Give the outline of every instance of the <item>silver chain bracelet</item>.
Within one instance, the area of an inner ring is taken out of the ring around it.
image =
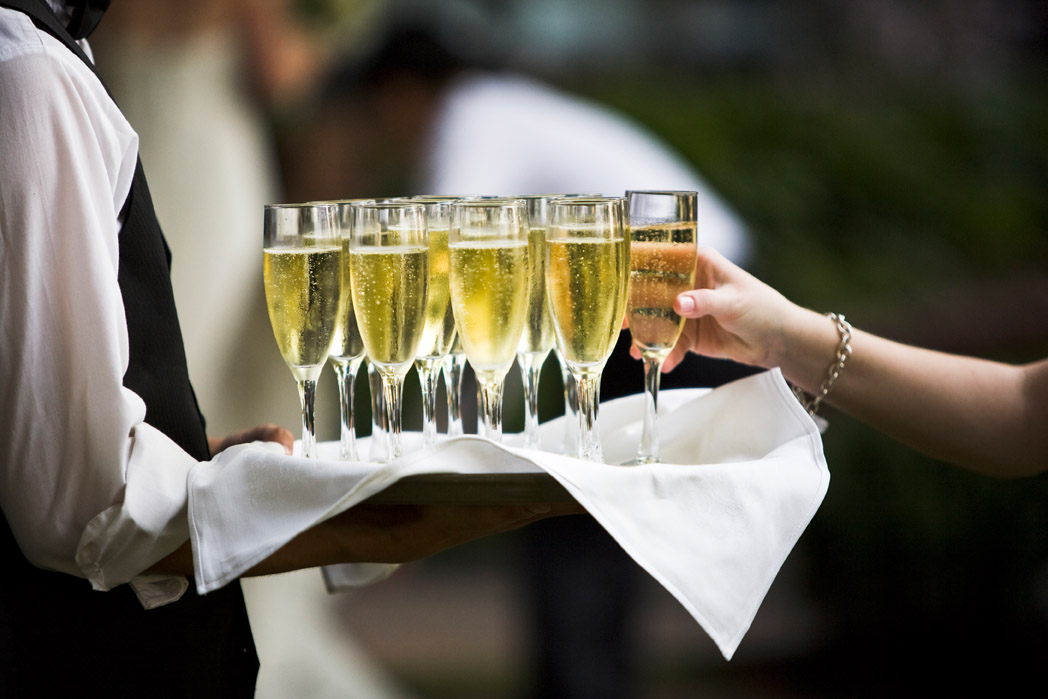
[[[836,324],[840,339],[835,359],[830,365],[827,371],[827,376],[818,393],[809,400],[806,399],[802,391],[795,386],[794,391],[800,401],[810,416],[815,416],[821,403],[829,393],[844,369],[846,362],[853,352],[850,343],[852,335],[852,326],[845,319],[843,314],[830,313],[826,316]]]

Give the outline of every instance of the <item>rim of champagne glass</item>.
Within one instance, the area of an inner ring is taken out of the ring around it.
[[[475,208],[494,208],[508,206],[518,206],[526,209],[526,202],[524,198],[515,196],[489,195],[477,195],[473,196],[464,197],[452,202],[452,207]]]
[[[273,210],[291,210],[314,209],[335,209],[336,203],[332,201],[309,201],[307,202],[270,203],[264,205],[264,210],[268,211]]]
[[[304,236],[311,235],[319,239],[337,242],[342,234],[338,207],[330,203],[306,202],[289,202],[264,204],[264,225],[263,242],[264,246],[293,247],[296,240]],[[299,227],[307,221],[313,221],[314,224],[326,220],[330,223],[330,229],[317,237],[315,230],[312,234],[302,232]],[[292,230],[282,230],[281,222],[292,222],[296,222]]]
[[[368,236],[373,235],[374,231],[363,229],[359,226],[362,221],[361,217],[369,212],[400,211],[410,216],[418,215],[418,221],[421,225],[420,229],[421,239],[417,242],[424,245],[429,236],[426,208],[422,203],[407,201],[403,198],[397,199],[375,200],[362,201],[351,206],[352,216],[348,234],[351,242],[351,246],[360,245],[367,247],[374,247],[372,243],[367,242]]]
[[[625,207],[627,200],[624,196],[564,196],[551,201],[550,206],[556,205],[561,206],[597,206],[597,205],[618,203],[620,205]]]
[[[649,223],[668,222],[672,221],[693,222],[697,220],[697,202],[698,192],[691,190],[626,190],[627,209],[631,220]],[[660,197],[674,201],[676,209],[673,213],[662,213],[654,214],[649,212],[645,215],[634,214],[632,202],[635,196]]]
[[[405,197],[405,199],[422,201],[426,202],[433,201],[446,201],[450,202],[469,197],[474,195],[453,195],[431,194],[419,194]]]
[[[515,240],[526,245],[530,231],[529,215],[526,201],[518,197],[485,196],[485,198],[461,199],[452,203],[449,221],[449,231],[452,244],[463,239],[484,240]],[[477,231],[472,229],[469,234],[464,234],[461,218],[470,214],[462,212],[476,212],[473,214],[488,217],[494,212],[493,216],[500,220],[504,217],[512,217],[520,223],[518,232],[510,236],[505,236],[485,233],[478,236]]]
[[[382,210],[403,209],[407,208],[420,210],[424,212],[425,208],[423,203],[415,201],[411,201],[406,198],[393,198],[395,199],[374,200],[376,199],[362,201],[353,205],[356,208],[368,210]]]
[[[561,198],[550,202],[550,208],[547,232],[548,239],[560,238],[557,228],[565,228],[563,224],[555,225],[555,211],[571,208],[584,210],[588,209],[594,212],[604,211],[598,216],[618,219],[623,235],[627,234],[629,225],[628,206],[626,198],[619,196]]]
[[[625,196],[627,199],[632,195],[638,194],[641,195],[664,196],[681,196],[693,198],[697,198],[697,191],[691,190],[626,190]]]

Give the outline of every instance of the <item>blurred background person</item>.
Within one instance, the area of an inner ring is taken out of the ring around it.
[[[272,341],[261,285],[261,215],[263,204],[276,202],[284,195],[271,126],[278,115],[291,113],[319,74],[326,60],[323,44],[310,38],[288,0],[186,0],[176,3],[157,0],[114,2],[96,36],[99,69],[140,137],[142,159],[151,166],[155,206],[173,254],[172,278],[197,398],[211,429],[224,433],[243,420],[270,410],[283,425],[297,425],[295,402],[286,400],[277,382],[257,381],[258,376],[275,375],[280,356],[250,349],[257,342],[268,349]]]

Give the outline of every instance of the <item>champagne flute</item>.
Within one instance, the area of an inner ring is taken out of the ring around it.
[[[464,428],[461,409],[462,383],[467,361],[460,337],[456,329],[450,352],[442,358],[441,364],[442,372],[446,388],[447,406],[447,436],[459,436],[464,434]],[[438,201],[453,202],[457,200],[472,197],[451,195],[434,195],[416,195],[411,199],[423,202]]]
[[[577,453],[579,421],[578,414],[578,403],[574,378],[560,349],[554,340],[553,352],[561,375],[564,407],[564,431],[562,445],[562,454]],[[600,193],[593,193],[583,194],[576,193],[560,195],[564,198],[600,197]],[[544,246],[541,257],[545,266],[545,247]],[[548,209],[547,211],[547,225],[548,223]]]
[[[554,343],[554,333],[546,296],[545,237],[549,202],[560,195],[527,195],[520,198],[526,202],[529,228],[528,243],[528,252],[531,269],[527,318],[517,352],[517,359],[522,375],[525,404],[525,418],[524,447],[537,448],[539,444],[538,391],[542,368]]]
[[[502,395],[504,379],[515,358],[527,312],[529,269],[527,239],[528,229],[525,205],[521,199],[470,199],[455,202],[452,206],[452,221],[450,233],[451,268],[451,291],[456,325],[467,357],[478,381],[485,436],[494,441],[502,441]]]
[[[423,203],[429,243],[429,273],[425,325],[415,361],[415,365],[421,384],[423,404],[423,446],[431,446],[436,442],[437,434],[436,411],[437,388],[444,358],[448,356],[456,340],[456,329],[451,305],[449,279],[450,257],[448,244],[451,204],[455,197],[419,196],[406,200]]]
[[[628,191],[627,195],[630,227],[630,289],[627,307],[627,316],[633,342],[640,351],[644,365],[645,409],[642,435],[635,461],[639,463],[659,462],[659,442],[657,428],[657,401],[663,362],[675,345],[683,328],[684,319],[673,310],[673,302],[677,295],[694,287],[697,246],[696,225],[696,193],[685,191]]]
[[[369,360],[381,376],[390,460],[395,460],[403,454],[401,438],[403,379],[413,363],[424,327],[428,282],[428,245],[422,204],[392,201],[363,203],[355,205],[350,247],[352,299],[359,327]]]
[[[316,383],[329,353],[339,310],[342,254],[336,207],[328,204],[288,204],[264,206],[264,281],[270,321],[279,348],[298,385],[302,414],[302,451],[307,458],[316,458],[314,415]]]
[[[329,361],[336,376],[339,394],[340,414],[340,459],[350,461],[358,461],[354,417],[354,391],[357,372],[365,357],[364,345],[360,335],[352,303],[349,254],[354,204],[370,200],[356,199],[329,202],[337,206],[342,250],[341,289],[338,318],[332,343]]]
[[[591,461],[603,461],[597,422],[601,373],[612,351],[621,328],[626,303],[630,250],[625,226],[626,212],[624,198],[584,198],[558,199],[551,202],[546,240],[547,258],[547,289],[557,342],[574,379],[577,394],[579,423],[578,458]]]

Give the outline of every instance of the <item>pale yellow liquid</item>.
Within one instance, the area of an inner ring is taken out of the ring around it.
[[[275,338],[283,358],[298,379],[315,378],[318,368],[326,361],[330,348],[339,308],[340,288],[341,249],[336,246],[299,248],[268,248],[264,250],[264,280],[268,310]]]
[[[696,252],[696,223],[663,224],[634,228],[631,233],[631,257],[630,288],[627,315],[634,342],[644,354],[668,354],[679,338],[685,320],[672,309],[677,294],[694,288]]]
[[[629,242],[625,238],[614,240],[585,238],[547,240],[548,259],[547,280],[550,306],[559,346],[566,361],[576,370],[600,372],[612,350],[621,328],[625,307],[630,257]]]
[[[459,243],[451,246],[451,292],[456,326],[467,357],[479,380],[486,382],[501,380],[513,363],[525,320],[528,304],[528,246],[522,241],[518,243]]]
[[[415,356],[424,325],[428,280],[428,250],[423,247],[356,247],[350,252],[351,263],[352,297],[358,325],[369,359],[379,367],[406,372]]]
[[[429,230],[429,270],[428,293],[425,314],[425,326],[419,345],[417,356],[421,358],[441,358],[449,353],[455,338],[455,326],[451,303],[449,276],[450,271],[449,230]]]
[[[331,347],[331,357],[333,361],[345,362],[363,356],[365,350],[358,328],[352,300],[350,268],[351,264],[349,239],[345,239],[342,243],[341,290],[337,323]]]
[[[555,341],[552,320],[546,295],[545,234],[545,228],[531,228],[529,235],[529,252],[530,270],[528,312],[518,351],[522,353],[528,353],[545,355],[552,348]]]

